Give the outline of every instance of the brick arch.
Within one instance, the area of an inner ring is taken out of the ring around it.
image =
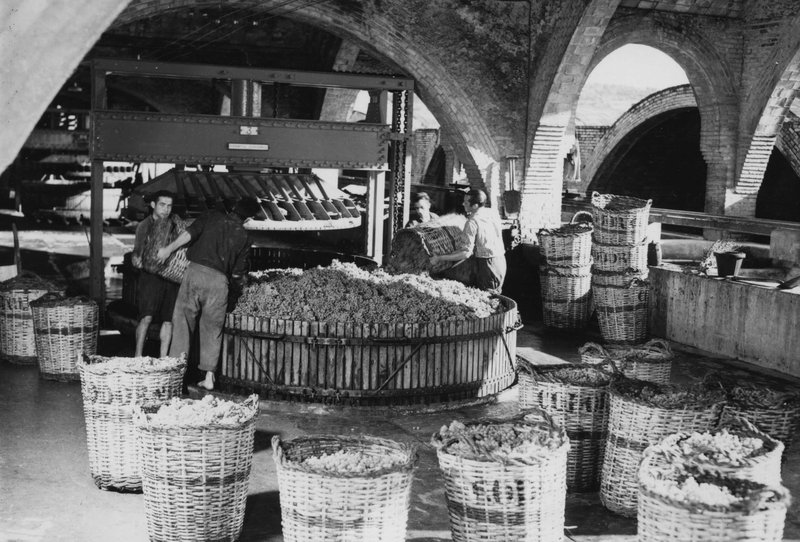
[[[581,159],[582,166],[581,179],[581,184],[578,188],[585,191],[589,186],[606,158],[631,131],[653,118],[666,112],[678,109],[695,108],[697,105],[691,85],[679,85],[653,93],[634,105],[627,111],[605,132],[589,155],[582,154]]]
[[[781,127],[800,86],[800,14],[796,14],[791,19],[779,45],[774,47],[772,56],[760,63],[764,68],[763,72],[752,78],[754,84],[748,95],[755,96],[755,100],[743,112],[740,131],[737,167],[737,177],[733,192],[726,202],[730,214],[738,216],[754,216],[756,200],[772,150],[781,131]],[[788,59],[777,57],[783,51],[794,52]]]
[[[792,112],[788,110],[781,128],[780,133],[775,142],[775,148],[784,156],[791,166],[796,175],[800,176],[800,118]]]
[[[707,165],[708,176],[706,185],[705,212],[723,213],[726,187],[734,182],[730,154],[731,142],[735,141],[736,123],[738,116],[738,97],[735,87],[735,70],[731,69],[717,51],[714,44],[688,26],[680,26],[680,16],[657,12],[630,12],[612,20],[592,62],[592,68],[610,53],[624,45],[632,43],[650,46],[667,54],[677,62],[685,72],[694,93],[701,120],[700,150]]]
[[[227,0],[224,5],[233,9],[246,8],[300,21],[317,27],[357,44],[376,58],[388,64],[397,66],[417,81],[416,92],[437,119],[463,164],[470,183],[473,187],[488,189],[497,182],[499,150],[478,110],[460,86],[457,79],[415,46],[413,36],[402,36],[392,22],[376,11],[367,9],[352,12],[333,4],[314,4],[297,7],[282,0]],[[118,17],[114,24],[124,24],[171,10],[220,6],[220,0],[134,0]]]

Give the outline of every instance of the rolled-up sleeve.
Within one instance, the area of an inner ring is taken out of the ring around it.
[[[478,224],[473,220],[469,219],[465,224],[461,241],[461,249],[469,253],[470,257],[474,252],[476,239],[478,231]]]

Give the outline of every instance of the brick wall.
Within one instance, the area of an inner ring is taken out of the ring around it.
[[[439,130],[433,129],[414,130],[410,143],[409,150],[412,157],[412,167],[410,173],[410,183],[417,184],[423,183],[423,179],[435,151],[439,144]]]

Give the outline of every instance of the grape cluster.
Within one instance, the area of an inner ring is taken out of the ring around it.
[[[345,474],[368,474],[393,468],[402,464],[402,460],[390,455],[369,455],[356,451],[340,450],[335,452],[316,456],[309,456],[299,463],[304,467],[322,473]]]
[[[203,426],[237,426],[247,421],[255,415],[256,410],[249,406],[237,402],[221,399],[211,395],[207,395],[200,400],[174,398],[162,406],[154,413],[148,416],[149,425],[160,426],[196,427]]]
[[[119,371],[140,372],[154,371],[152,372],[172,370],[179,364],[183,363],[182,359],[178,358],[168,357],[158,358],[146,356],[140,357],[114,357],[102,358],[102,362],[88,364],[88,368],[94,372],[105,372],[110,373]]]
[[[447,453],[469,459],[480,461],[519,462],[530,463],[551,456],[553,451],[563,445],[563,439],[557,434],[544,430],[542,426],[535,424],[509,423],[482,423],[466,425],[458,421],[454,421],[448,426],[442,426],[437,437],[446,444],[441,449]]]
[[[429,276],[408,274],[392,275],[380,270],[369,272],[352,264],[335,261],[328,267],[317,267],[305,271],[297,269],[252,273],[233,313],[279,319],[347,323],[373,322],[378,323],[430,323],[479,319],[499,312],[501,305],[498,299],[483,291],[450,280],[433,280]]]

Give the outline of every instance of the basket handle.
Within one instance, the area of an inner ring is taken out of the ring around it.
[[[589,342],[579,348],[579,353],[598,356],[606,358],[611,355],[599,344],[593,342]]]
[[[576,220],[579,216],[585,215],[588,216],[589,220],[587,221],[582,221],[585,222],[592,222],[593,220],[593,215],[588,211],[579,211],[575,213],[570,221],[570,224],[574,224]]]
[[[666,340],[655,338],[657,339],[652,339],[643,345],[643,350],[649,353],[652,353],[664,355],[671,356],[673,353],[669,344]]]

